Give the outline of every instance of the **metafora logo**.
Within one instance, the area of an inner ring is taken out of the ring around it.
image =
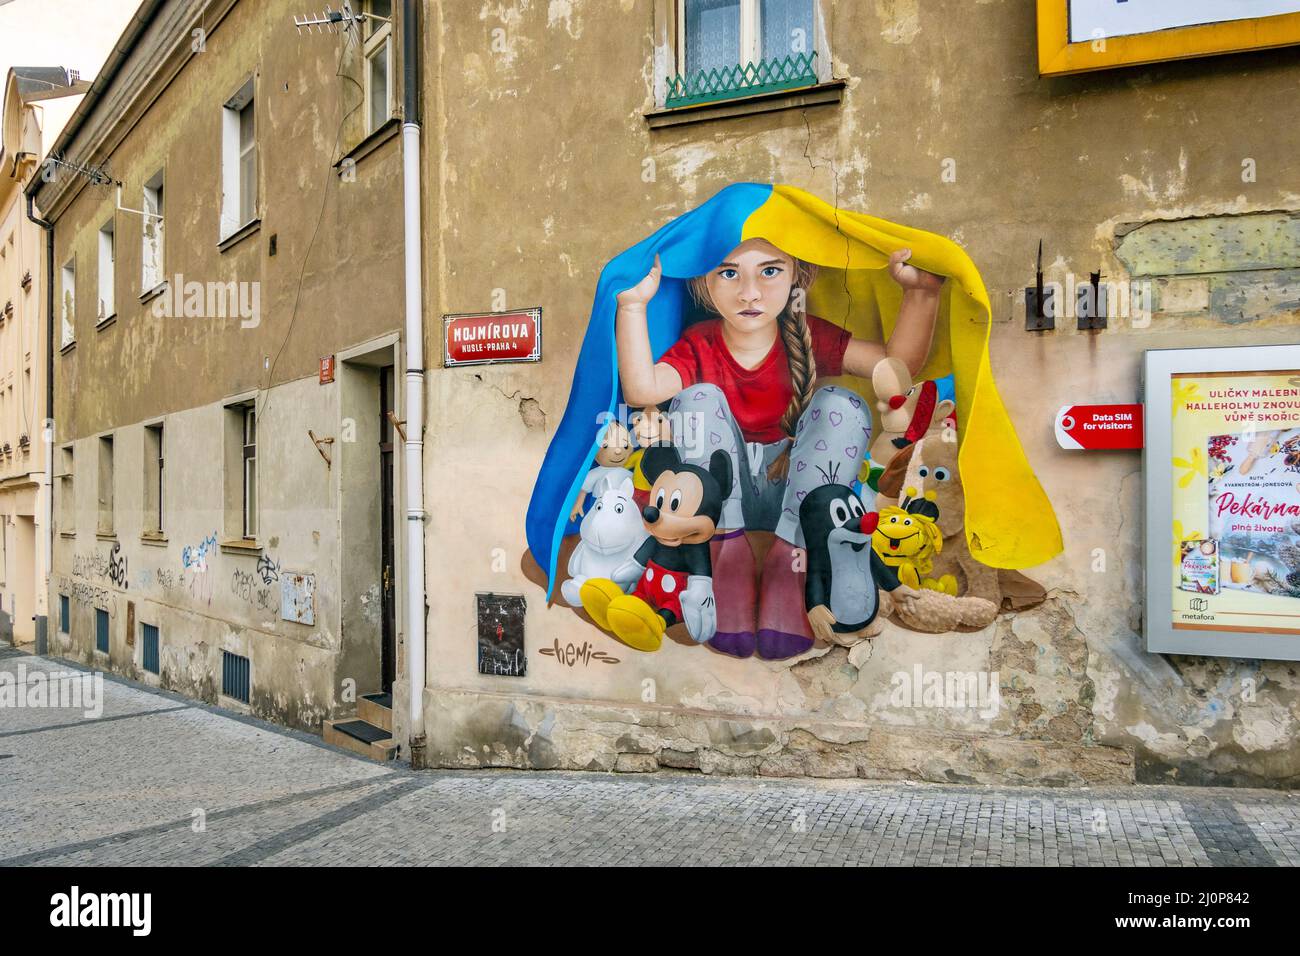
[[[82,893],[75,884],[68,893],[58,893],[51,897],[50,925],[56,927],[129,927],[137,937],[148,936],[151,931],[151,893]]]
[[[152,311],[155,318],[241,318],[240,327],[246,329],[260,326],[260,281],[201,282],[196,280],[185,281],[184,276],[178,273],[169,280],[166,288],[153,300]]]

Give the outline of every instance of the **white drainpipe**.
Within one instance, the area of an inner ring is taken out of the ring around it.
[[[417,0],[403,0],[404,105],[402,135],[404,218],[405,323],[405,398],[404,489],[406,520],[406,613],[405,630],[407,673],[409,684],[409,734],[412,767],[423,766],[425,742],[423,700],[426,677],[425,511],[423,489],[424,353],[422,282],[421,206],[419,92]]]

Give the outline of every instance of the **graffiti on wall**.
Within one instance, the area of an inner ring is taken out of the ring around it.
[[[272,588],[261,583],[266,578],[256,572],[247,572],[236,568],[231,575],[231,593],[260,611],[275,611],[280,608],[280,596],[272,594]]]
[[[215,584],[211,560],[219,548],[215,530],[196,545],[186,545],[181,551],[181,571],[170,568],[139,568],[131,575],[128,558],[117,541],[106,554],[93,550],[73,554],[73,576],[60,579],[60,590],[77,604],[104,607],[111,593],[106,584],[126,591],[134,583],[137,590],[147,591],[156,586],[171,601],[185,600],[196,605],[211,606]],[[303,572],[282,572],[281,562],[272,554],[260,554],[254,571],[233,569],[230,580],[230,593],[259,612],[277,614],[285,620],[313,626],[315,622],[315,575]]]
[[[120,542],[114,542],[110,551],[106,554],[93,549],[73,554],[73,577],[88,580],[108,583],[123,590],[129,589],[128,561],[126,556],[122,551]]]
[[[187,545],[182,549],[181,560],[182,573],[181,586],[192,602],[207,606],[211,605],[213,590],[212,578],[208,573],[209,557],[217,552],[217,535],[215,530],[196,545]]]
[[[73,557],[73,577],[92,579],[101,577],[105,571],[106,565],[104,558],[96,550],[77,552]]]
[[[125,589],[129,588],[128,569],[128,559],[121,551],[120,542],[115,542],[112,547],[107,560],[105,574],[109,581],[118,587]]]
[[[826,644],[852,645],[880,633],[885,621],[930,634],[988,626],[1002,610],[1039,603],[1044,589],[1014,569],[1040,564],[1062,550],[1056,517],[1021,448],[992,380],[987,351],[988,297],[974,264],[959,246],[943,237],[835,208],[791,186],[734,185],[610,262],[601,275],[568,407],[544,460],[527,513],[528,567],[555,603],[568,605],[623,647],[653,653],[667,639],[737,658],[789,659]],[[568,662],[558,646],[548,656]]]
[[[209,554],[215,553],[217,548],[217,537],[215,531],[195,546],[187,545],[183,548],[181,562],[183,570],[196,573],[206,573]]]
[[[111,610],[113,606],[110,600],[110,592],[106,589],[85,581],[74,578],[60,577],[58,583],[59,593],[68,596],[71,602],[80,606],[95,608],[105,608]]]
[[[259,556],[256,572],[264,585],[270,585],[279,580],[280,574],[280,565],[273,557],[265,554]]]

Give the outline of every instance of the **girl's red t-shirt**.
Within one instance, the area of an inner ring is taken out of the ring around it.
[[[725,343],[720,318],[697,323],[687,328],[679,340],[660,358],[677,370],[685,387],[701,383],[714,384],[721,389],[746,441],[768,444],[788,437],[780,428],[780,420],[794,395],[786,350],[779,334],[769,354],[756,368],[746,369],[736,362]],[[807,319],[811,334],[818,378],[842,374],[843,357],[851,336],[845,329],[810,315]]]

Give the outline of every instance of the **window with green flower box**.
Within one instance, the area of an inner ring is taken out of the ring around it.
[[[674,108],[817,85],[817,0],[676,0],[676,73],[667,76],[665,107]]]

